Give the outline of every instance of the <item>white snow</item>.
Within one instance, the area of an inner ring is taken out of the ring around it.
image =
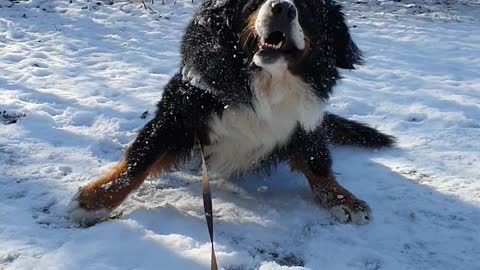
[[[215,238],[219,265],[225,269],[313,269],[476,270],[480,269],[480,87],[480,7],[477,0],[452,1],[344,0],[354,39],[365,52],[366,65],[344,73],[345,78],[336,91],[329,109],[344,116],[366,122],[398,137],[399,148],[374,152],[349,148],[333,148],[334,169],[340,182],[372,207],[374,220],[365,226],[334,224],[326,211],[316,206],[305,179],[281,165],[271,177],[249,176],[234,182],[213,181],[212,186],[215,220]],[[204,219],[198,172],[187,170],[149,180],[118,209],[124,216],[86,229],[76,228],[64,218],[68,203],[80,186],[101,175],[118,161],[138,130],[150,119],[165,84],[179,67],[179,44],[182,32],[198,3],[189,0],[167,1],[164,6],[157,0],[145,10],[141,4],[118,1],[113,5],[82,1],[38,0],[11,5],[9,1],[0,0],[0,111],[16,117],[26,113],[14,125],[0,120],[0,269],[208,269],[210,256],[208,234]],[[139,116],[147,109],[150,113],[145,120]]]

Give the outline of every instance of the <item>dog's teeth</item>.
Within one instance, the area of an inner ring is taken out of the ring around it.
[[[266,42],[260,42],[259,47],[262,49],[268,49],[279,50],[281,47],[283,43],[283,41],[282,41],[276,45],[275,44],[271,44]]]

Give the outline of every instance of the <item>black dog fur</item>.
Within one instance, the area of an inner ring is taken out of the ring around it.
[[[254,98],[250,84],[252,75],[259,67],[251,64],[257,45],[256,39],[250,39],[241,45],[242,32],[251,16],[265,0],[205,0],[186,29],[181,48],[182,61],[180,70],[165,87],[156,115],[143,129],[128,150],[124,159],[110,174],[84,187],[76,197],[72,217],[80,223],[91,224],[105,218],[106,214],[121,203],[131,191],[138,187],[145,177],[174,167],[190,158],[198,145],[207,146],[213,143],[209,136],[209,120],[214,114],[221,118],[227,108],[242,106],[251,106]],[[321,205],[330,209],[340,204],[346,217],[339,222],[351,222],[356,211],[369,211],[368,206],[337,184],[331,171],[331,160],[327,144],[344,145],[353,145],[370,148],[390,147],[395,143],[393,138],[363,124],[348,120],[334,114],[326,113],[322,122],[314,131],[308,131],[299,126],[293,132],[287,143],[278,146],[255,167],[269,166],[280,161],[287,161],[294,169],[304,173]],[[290,69],[293,74],[300,77],[309,84],[317,97],[326,102],[339,78],[338,68],[351,69],[362,62],[362,54],[352,40],[340,6],[331,0],[295,0],[301,26],[309,42],[308,51],[294,56],[299,59]]]

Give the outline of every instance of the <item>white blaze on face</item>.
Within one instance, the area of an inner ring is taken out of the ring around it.
[[[271,10],[273,5],[282,2],[287,2],[291,4],[295,8],[297,12],[297,16],[291,21],[291,36],[286,38],[291,40],[297,49],[303,50],[305,46],[304,34],[302,29],[298,20],[298,11],[293,1],[287,0],[268,0],[263,3],[260,9],[257,16],[255,24],[255,29],[262,40],[266,39],[272,30],[273,29],[269,29],[269,23],[272,17],[272,14]]]

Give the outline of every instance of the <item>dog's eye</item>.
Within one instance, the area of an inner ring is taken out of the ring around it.
[[[255,12],[257,8],[256,9],[256,5],[252,4],[247,4],[249,5],[244,6],[242,10],[243,14],[249,15]]]
[[[299,7],[303,9],[307,9],[308,7],[307,3],[305,2],[307,1],[301,0],[297,0],[296,2],[295,0],[295,4],[298,8]]]
[[[242,12],[245,14],[249,15],[253,13],[257,10],[259,6],[261,6],[264,1],[265,3],[265,0],[247,0],[247,1],[244,6],[243,4]]]

